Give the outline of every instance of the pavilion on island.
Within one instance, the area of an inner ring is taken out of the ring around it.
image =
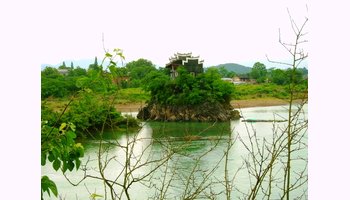
[[[184,66],[188,72],[194,76],[195,76],[200,73],[203,73],[203,64],[204,60],[200,60],[199,57],[200,56],[192,56],[192,53],[175,53],[173,57],[169,58],[170,63],[166,64],[166,68],[170,69],[170,76],[173,78],[177,77],[178,75],[177,71],[176,71],[179,66]]]

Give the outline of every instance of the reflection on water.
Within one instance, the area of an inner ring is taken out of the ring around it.
[[[161,187],[161,183],[169,183],[167,194],[169,199],[181,199],[178,195],[203,186],[203,194],[217,193],[224,190],[222,184],[201,185],[203,180],[214,182],[223,181],[224,177],[224,167],[223,156],[227,148],[227,143],[230,138],[240,138],[247,143],[250,133],[256,132],[258,138],[272,138],[273,130],[282,130],[286,128],[286,123],[248,123],[244,123],[239,120],[223,123],[201,123],[151,122],[143,123],[141,130],[132,133],[115,135],[106,139],[102,143],[104,160],[110,160],[105,170],[106,177],[115,180],[122,176],[127,156],[130,158],[131,166],[140,166],[145,162],[160,159],[172,152],[172,158],[156,171],[146,185],[134,184],[129,188],[132,199],[146,199],[145,196],[156,197],[161,193],[155,189]],[[47,175],[55,181],[60,194],[67,199],[89,199],[89,193],[105,194],[102,182],[98,180],[86,178],[78,187],[71,186],[59,172],[55,172],[50,165],[42,167],[42,174]],[[247,156],[247,151],[242,143],[237,139],[229,152],[228,163],[228,174],[232,179],[235,174],[234,188],[246,193],[251,183],[247,173],[243,170],[236,174],[237,170],[242,166],[243,161]],[[260,107],[240,109],[245,118],[264,119],[271,119],[286,118],[288,114],[286,108],[282,106],[275,106],[271,107]],[[99,176],[98,169],[97,155],[99,150],[100,142],[95,140],[88,140],[84,142],[85,154],[82,164],[87,162],[86,170],[92,176]],[[151,171],[155,165],[146,165],[136,169],[133,174],[135,178],[139,178]],[[68,177],[74,181],[79,181],[84,175],[83,170],[67,173]],[[295,154],[307,159],[307,148]],[[305,162],[295,163],[294,167],[301,169],[305,167]],[[307,184],[293,192],[297,194],[307,189]],[[243,195],[235,189],[232,200]],[[124,148],[128,144],[132,144],[132,154]],[[307,119],[307,106],[305,106],[302,118]],[[218,199],[224,198],[224,193],[220,193]],[[307,134],[303,139],[307,143]],[[186,181],[192,179],[197,181],[191,182]],[[197,197],[206,199],[203,195]],[[120,187],[115,191],[121,191]],[[279,198],[276,194],[273,198]]]

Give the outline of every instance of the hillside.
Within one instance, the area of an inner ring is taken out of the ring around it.
[[[227,63],[225,64],[221,64],[213,67],[219,68],[222,67],[226,68],[226,70],[235,72],[237,74],[245,74],[250,72],[252,68],[251,67],[247,67],[239,64],[233,63]]]

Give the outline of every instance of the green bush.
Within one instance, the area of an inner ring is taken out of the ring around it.
[[[152,72],[145,77],[144,81],[144,90],[151,92],[151,97],[150,101],[160,104],[167,105],[197,105],[206,102],[212,102],[229,103],[234,89],[233,85],[220,79],[220,75],[216,69],[209,70],[205,73],[200,74],[196,76],[193,76],[188,73],[185,68],[181,67],[177,70],[179,75],[174,79],[170,79],[170,77],[164,73],[160,72]]]
[[[108,127],[112,126],[112,122],[117,119],[121,116],[119,112],[116,112],[115,108],[106,103],[93,94],[91,90],[85,90],[80,92],[76,100],[73,101],[70,106],[69,109],[63,117],[63,121],[71,122],[75,124],[77,128],[77,132],[80,133],[85,132],[89,130],[100,130],[104,126]]]

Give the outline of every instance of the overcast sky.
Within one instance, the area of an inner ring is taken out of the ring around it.
[[[85,1],[53,2],[46,2],[45,9],[40,11],[43,17],[42,38],[42,64],[56,64],[66,60],[92,59],[96,56],[101,60],[104,54],[102,42],[102,34],[104,34],[104,44],[107,49],[122,48],[127,62],[141,58],[149,59],[158,66],[163,66],[167,63],[170,56],[177,52],[191,52],[195,55],[199,55],[204,61],[205,66],[232,62],[249,66],[258,61],[268,63],[265,54],[275,60],[287,60],[291,58],[278,42],[279,34],[277,30],[281,30],[282,39],[286,41],[293,41],[291,37],[292,30],[290,24],[287,7],[297,24],[301,24],[308,14],[306,1],[274,1],[270,0],[262,1],[194,1],[184,0],[168,1],[160,0],[138,1],[97,1],[93,3]]]

